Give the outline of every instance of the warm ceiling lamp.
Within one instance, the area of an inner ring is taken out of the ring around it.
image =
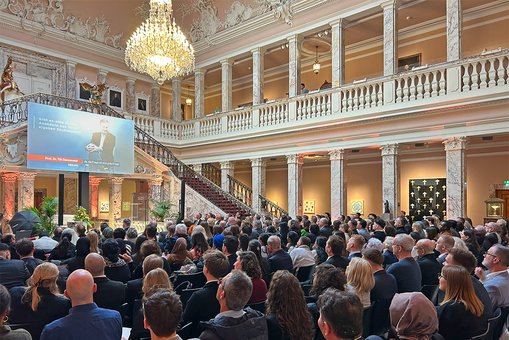
[[[315,50],[316,54],[315,61],[312,67],[313,71],[314,74],[318,74],[320,70],[321,66],[319,61],[318,58],[318,46],[315,46]]]
[[[185,101],[185,102],[187,106],[191,106],[193,102],[189,95],[189,85],[187,88],[187,97]]]
[[[172,78],[186,75],[194,70],[194,49],[180,29],[175,23],[172,13],[172,0],[150,0],[150,9],[149,18],[140,26],[136,30],[128,40],[125,52],[125,61],[128,67],[137,72],[146,74],[153,78],[160,85]]]

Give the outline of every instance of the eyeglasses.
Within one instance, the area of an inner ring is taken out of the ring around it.
[[[497,258],[498,256],[487,252],[483,255],[485,256],[489,255],[493,257]]]
[[[444,278],[445,280],[445,278],[440,272],[438,275],[438,279]]]

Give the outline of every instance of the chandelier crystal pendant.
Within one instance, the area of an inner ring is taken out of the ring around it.
[[[319,61],[318,58],[318,46],[316,46],[315,48],[316,58],[315,56],[315,61],[312,67],[313,71],[314,74],[318,74],[320,70],[321,66]]]
[[[128,67],[137,72],[149,75],[161,86],[166,80],[186,75],[194,71],[194,49],[180,29],[175,23],[172,13],[172,0],[150,0],[150,9],[149,18],[140,26],[136,30],[128,40],[125,52],[125,61]]]

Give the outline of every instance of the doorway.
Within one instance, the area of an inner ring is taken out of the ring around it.
[[[496,192],[496,197],[504,200],[504,207],[503,212],[504,210],[504,215],[503,217],[507,219],[509,215],[509,189],[497,189]]]

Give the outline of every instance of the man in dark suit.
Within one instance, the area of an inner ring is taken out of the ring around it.
[[[414,259],[411,254],[414,244],[412,237],[406,234],[397,234],[393,241],[392,247],[394,255],[398,258],[398,262],[391,265],[387,271],[388,273],[393,275],[396,279],[398,287],[398,293],[411,292],[419,292],[421,289],[421,285],[422,277],[420,267]]]
[[[329,220],[326,218],[320,218],[319,222],[318,220],[318,225],[320,229],[319,233],[321,237],[322,236],[327,237],[327,238],[332,235],[333,230],[330,226],[329,224]]]
[[[397,292],[397,284],[396,280],[393,275],[387,273],[382,266],[384,259],[383,255],[378,249],[374,248],[370,248],[363,251],[363,258],[367,260],[371,265],[374,276],[375,281],[375,285],[370,293],[370,297],[372,302],[380,300],[391,300]]]
[[[207,321],[214,318],[220,311],[219,303],[216,298],[216,294],[219,285],[217,280],[226,276],[230,271],[230,266],[227,257],[219,251],[215,250],[207,253],[204,256],[204,264],[203,273],[207,280],[206,284],[199,290],[193,293],[187,303],[183,315],[183,325],[192,322],[198,325],[200,321]]]
[[[454,246],[454,238],[451,236],[446,234],[442,234],[437,240],[435,248],[440,254],[437,259],[438,262],[443,265],[443,264],[448,253]]]
[[[270,268],[271,274],[278,270],[287,270],[292,273],[293,269],[293,263],[291,258],[289,254],[284,251],[281,247],[281,240],[277,235],[273,235],[268,238],[267,244],[267,253],[269,257],[268,260]]]
[[[103,257],[96,253],[89,253],[85,259],[85,269],[93,275],[94,282],[97,286],[97,290],[93,295],[93,300],[100,308],[104,308],[116,310],[119,310],[121,305],[125,302],[125,287],[122,282],[114,281],[107,278],[104,273],[105,261]]]
[[[25,264],[22,260],[12,260],[10,256],[10,249],[9,245],[0,242],[0,284],[4,285],[8,289],[18,286],[25,286],[25,282],[30,276],[30,272],[26,269]]]
[[[355,234],[350,237],[350,238],[348,242],[347,241],[346,249],[349,253],[348,258],[348,260],[350,260],[354,257],[362,257],[361,250],[362,252],[363,247],[366,242],[365,238],[361,235]]]
[[[421,285],[438,285],[438,275],[442,271],[442,266],[436,259],[434,252],[435,245],[434,241],[427,239],[421,239],[416,243],[415,248],[417,252],[419,257],[417,261],[421,270],[422,278]]]
[[[230,266],[230,271],[234,269],[234,264],[237,260],[237,256],[236,251],[237,253],[239,243],[237,237],[230,235],[228,235],[224,237],[222,252],[227,256]]]
[[[325,250],[328,256],[328,258],[325,263],[334,265],[336,267],[342,269],[344,272],[349,263],[349,260],[341,255],[343,247],[343,243],[342,239],[338,236],[332,235],[334,236],[329,237],[326,243]]]
[[[90,143],[86,147],[86,149],[89,153],[89,160],[100,160],[106,162],[114,162],[114,151],[116,143],[116,137],[108,131],[109,125],[109,121],[106,119],[102,119],[100,122],[101,127],[101,131],[93,133]]]
[[[16,242],[16,251],[20,258],[25,264],[25,266],[32,275],[34,271],[39,264],[43,263],[43,261],[34,257],[35,248],[33,242],[27,239],[22,239]]]

